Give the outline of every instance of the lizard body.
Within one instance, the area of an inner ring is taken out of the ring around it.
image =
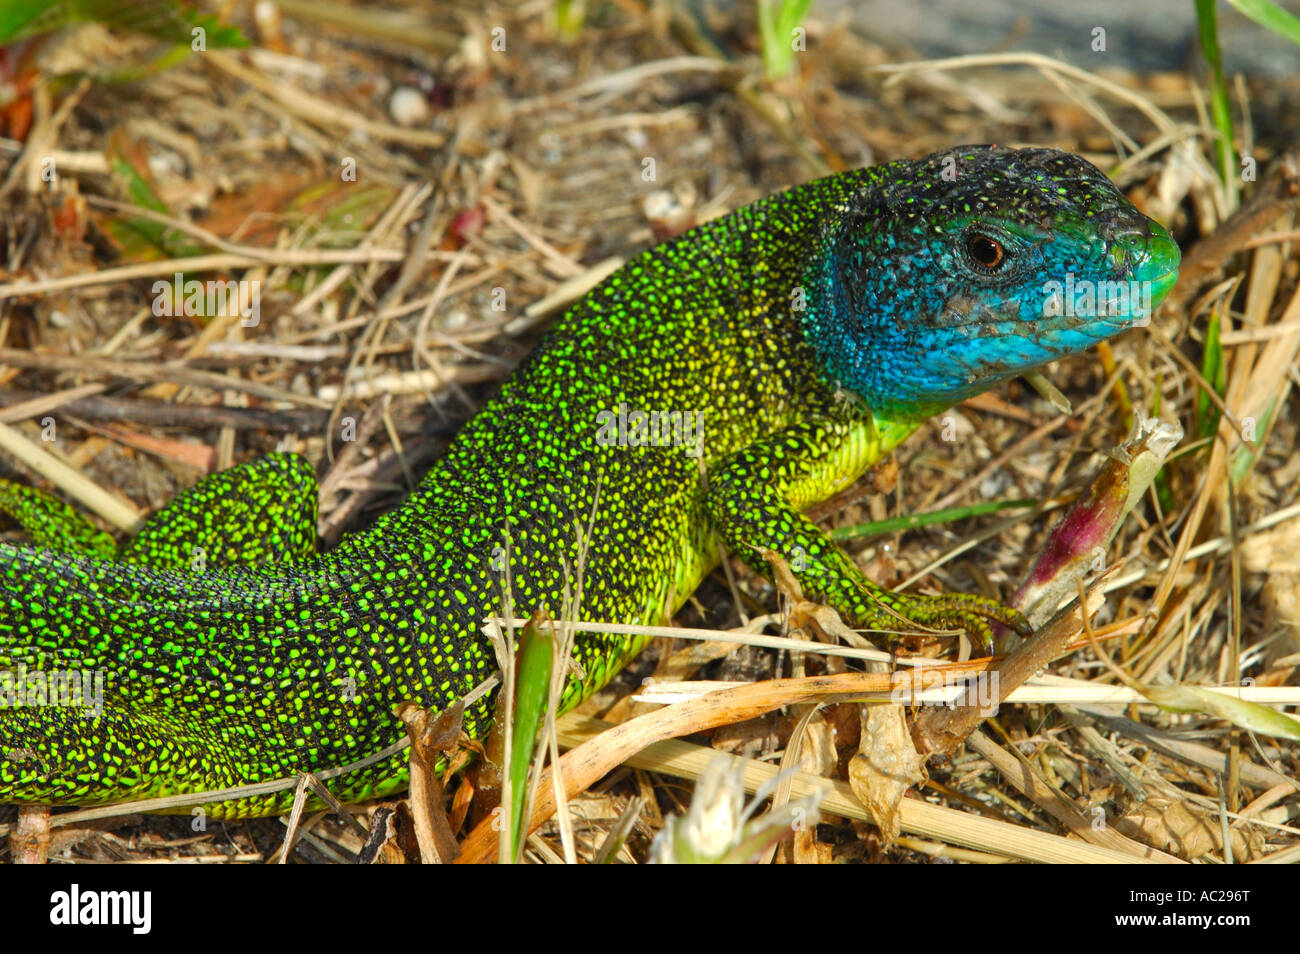
[[[852,626],[883,633],[908,625],[964,627],[984,639],[990,620],[1021,626],[1015,613],[980,597],[896,595],[873,585],[800,511],[846,487],[932,413],[1024,371],[1118,333],[1144,318],[1174,282],[1178,247],[1089,163],[1061,151],[961,147],[914,161],[900,161],[821,179],[762,200],[643,253],[596,287],[559,319],[404,503],[324,555],[314,552],[315,484],[310,465],[293,455],[273,455],[208,478],[153,517],[121,548],[52,498],[9,483],[0,487],[0,504],[32,532],[36,547],[0,544],[0,670],[89,670],[106,674],[103,712],[93,718],[69,707],[0,707],[0,801],[88,804],[232,787],[351,764],[404,738],[393,708],[405,700],[442,710],[496,670],[482,627],[485,617],[560,607],[580,589],[577,618],[622,623],[666,622],[727,550],[766,571],[760,548],[800,557],[796,576],[806,593],[835,607]],[[581,634],[566,705],[594,691],[643,647],[644,638]],[[1145,282],[1150,298],[1113,315],[1058,314],[1053,281]],[[406,785],[406,756],[401,754],[330,783],[344,802],[390,793]],[[208,805],[215,818],[284,812],[292,791]],[[491,696],[467,709],[464,726],[476,738],[489,727]]]

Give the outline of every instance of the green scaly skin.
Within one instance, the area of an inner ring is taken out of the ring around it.
[[[806,593],[835,607],[854,627],[877,632],[956,627],[987,643],[990,620],[1024,628],[1018,615],[983,597],[898,595],[874,586],[800,511],[849,485],[933,412],[1023,371],[1131,327],[1150,307],[1116,317],[1044,318],[1045,282],[1065,276],[1151,280],[1158,299],[1170,286],[1178,248],[1089,165],[1063,152],[966,148],[813,181],[715,220],[637,257],[570,309],[401,506],[323,556],[314,553],[315,481],[308,464],[281,454],[213,476],[157,514],[122,549],[57,500],[12,484],[0,485],[0,505],[33,533],[35,548],[0,544],[0,669],[99,671],[107,681],[100,715],[69,707],[0,707],[0,801],[90,804],[220,789],[351,765],[405,737],[393,709],[405,700],[441,710],[489,677],[496,669],[482,621],[504,612],[559,611],[574,585],[583,540],[580,619],[632,624],[666,622],[727,550],[767,573],[760,548],[786,555]],[[703,415],[702,448],[608,440],[610,416],[620,410]],[[643,638],[587,634],[578,638],[567,706],[600,687],[645,644]],[[330,782],[345,803],[398,791],[408,780],[405,754],[399,754]],[[214,818],[285,812],[294,796],[289,792],[208,804]],[[464,726],[476,738],[488,731],[491,696],[467,709]],[[1006,262],[990,263],[989,237],[1007,253]],[[508,565],[512,605],[502,595]]]

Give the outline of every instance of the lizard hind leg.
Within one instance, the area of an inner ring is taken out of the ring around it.
[[[8,480],[0,479],[0,513],[11,517],[30,538],[37,547],[65,554],[110,559],[116,554],[117,544],[110,534],[99,529],[81,512],[48,492]]]
[[[136,536],[122,546],[118,559],[124,562],[144,564],[154,568],[191,572],[222,567],[296,563],[312,558],[316,552],[317,484],[312,467],[302,456],[288,453],[274,453],[209,476],[148,518]]]
[[[275,453],[209,476],[146,519],[134,536],[119,548],[111,535],[97,528],[83,513],[48,492],[0,478],[0,513],[11,517],[27,533],[35,547],[59,553],[147,565],[154,568],[188,572],[210,568],[300,562],[316,555],[317,483],[309,462],[296,454]]]

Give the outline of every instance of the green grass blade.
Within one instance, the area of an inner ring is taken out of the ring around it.
[[[1034,507],[1037,502],[1030,500],[1006,500],[949,508],[922,514],[907,515],[889,519],[838,528],[829,533],[833,540],[842,541],[891,533],[993,513],[1009,509]]]
[[[510,780],[510,803],[507,807],[511,841],[510,858],[515,861],[519,859],[522,846],[523,825],[526,817],[529,771],[533,761],[539,729],[546,713],[549,698],[551,677],[555,654],[555,637],[549,622],[541,624],[534,618],[525,627],[520,637],[520,645],[517,655],[510,764],[508,768]]]
[[[1226,370],[1220,337],[1221,323],[1220,313],[1217,308],[1212,310],[1206,331],[1201,371],[1202,375],[1218,395],[1222,396],[1226,390]],[[1215,434],[1219,424],[1220,412],[1207,393],[1198,390],[1196,401],[1196,437],[1201,438]]]
[[[1216,145],[1220,174],[1228,193],[1231,206],[1235,207],[1237,190],[1237,171],[1233,146],[1234,140],[1229,92],[1227,83],[1223,73],[1217,30],[1217,17],[1214,0],[1196,0],[1196,12],[1200,44],[1209,69],[1211,120],[1219,135]]]
[[[1227,0],[1231,5],[1246,17],[1295,44],[1300,45],[1300,19],[1269,0]]]

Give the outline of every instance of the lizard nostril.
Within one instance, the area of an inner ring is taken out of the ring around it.
[[[1113,268],[1135,280],[1169,283],[1176,272],[1180,258],[1178,246],[1158,222],[1147,219],[1139,223],[1127,223],[1103,232],[1103,240],[1108,247],[1108,255]]]
[[[1144,223],[1140,226],[1117,229],[1104,236],[1110,248],[1110,256],[1117,266],[1132,266],[1144,260],[1148,255],[1152,234],[1148,224]]]

